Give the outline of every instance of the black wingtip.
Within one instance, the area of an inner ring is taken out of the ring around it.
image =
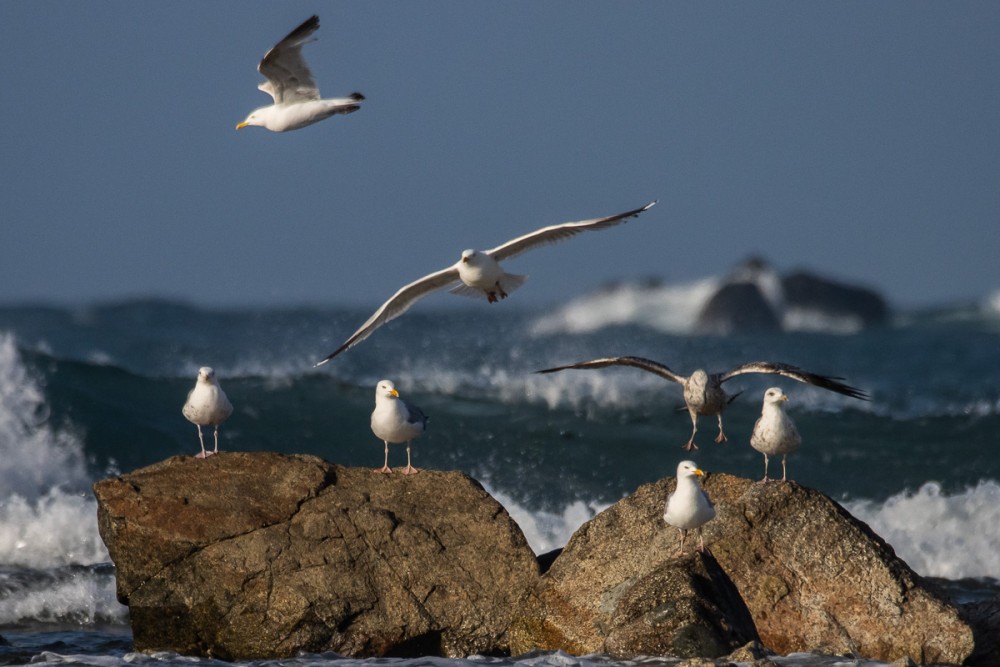
[[[349,98],[355,101],[362,101],[366,99],[364,95],[362,93],[355,91],[357,92],[350,93]]]
[[[281,41],[302,37],[303,37],[319,29],[319,16],[314,14],[293,30]]]
[[[342,352],[350,346],[345,344],[326,357],[315,364],[313,368],[317,368],[327,363]]]

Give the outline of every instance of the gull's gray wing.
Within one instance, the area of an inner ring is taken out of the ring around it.
[[[854,398],[862,400],[870,400],[869,396],[863,391],[850,386],[840,381],[845,378],[822,375],[809,372],[795,366],[778,362],[757,361],[744,364],[719,375],[719,383],[724,382],[738,375],[754,373],[763,374],[775,374],[832,391]]]
[[[633,367],[653,373],[659,376],[677,383],[683,385],[687,378],[677,374],[663,364],[645,358],[630,356],[604,358],[563,366],[536,371],[538,373],[550,373],[568,369],[597,369],[617,365]]]
[[[513,257],[540,245],[555,243],[569,238],[581,232],[603,229],[622,223],[654,206],[657,201],[653,201],[641,208],[606,217],[575,222],[571,222],[545,227],[507,242],[486,252],[490,256],[499,261]]]
[[[315,366],[323,365],[342,352],[365,339],[378,327],[405,313],[417,300],[434,291],[443,288],[459,279],[459,274],[457,268],[453,266],[428,275],[413,282],[401,288],[374,313],[367,321],[338,348],[332,353],[319,362]]]
[[[311,41],[310,37],[319,27],[319,16],[313,15],[271,48],[265,55],[258,65],[258,71],[269,80],[259,85],[259,89],[271,95],[275,104],[320,99],[319,91],[312,74],[301,54],[301,47]]]
[[[408,413],[407,420],[408,423],[416,424],[419,423],[426,427],[426,424],[429,418],[418,407],[403,400],[403,403],[406,408]]]

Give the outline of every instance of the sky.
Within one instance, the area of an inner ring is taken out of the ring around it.
[[[2,122],[0,129],[0,303],[75,303],[161,296],[209,306],[304,305],[378,305],[403,284],[454,263],[464,248],[487,249],[544,225],[609,215],[658,200],[658,206],[628,224],[531,251],[509,262],[507,270],[532,276],[515,298],[525,305],[557,304],[612,281],[656,277],[676,283],[724,273],[752,253],[762,255],[781,271],[801,268],[882,291],[895,306],[921,306],[981,298],[1000,289],[1000,7],[998,2],[504,2],[61,2],[13,0],[0,3]],[[234,125],[271,99],[257,90],[257,64],[267,49],[314,12],[321,18],[318,40],[303,49],[324,97],[360,91],[367,97],[361,110],[285,134]],[[431,296],[440,307],[457,297]]]

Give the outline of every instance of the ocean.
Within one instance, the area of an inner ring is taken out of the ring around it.
[[[219,436],[221,449],[313,454],[348,466],[381,466],[383,445],[369,430],[375,383],[385,377],[431,418],[426,432],[413,446],[413,462],[420,468],[462,470],[478,480],[509,510],[538,554],[563,545],[580,525],[642,484],[673,474],[679,460],[692,457],[704,470],[760,478],[764,460],[747,444],[766,387],[778,385],[791,397],[787,407],[804,440],[800,451],[789,458],[789,477],[835,498],[884,537],[916,572],[939,580],[962,602],[998,594],[1000,583],[1000,299],[896,313],[891,325],[867,331],[829,318],[793,317],[784,333],[700,337],[691,333],[692,291],[663,289],[658,298],[663,308],[650,308],[648,293],[597,294],[549,309],[519,307],[516,299],[496,305],[466,302],[441,309],[422,304],[321,368],[312,365],[338,346],[370,313],[367,309],[336,307],[213,309],[154,299],[105,304],[0,306],[0,633],[11,645],[0,647],[0,664],[175,665],[215,662],[167,654],[132,653],[127,609],[115,600],[114,569],[97,532],[93,481],[177,455],[199,452],[197,433],[179,411],[201,365],[212,366],[236,409]],[[752,360],[780,361],[844,379],[873,397],[866,403],[775,376],[743,376],[726,383],[728,391],[744,390],[724,416],[729,443],[714,444],[715,418],[699,420],[698,450],[689,455],[680,449],[691,429],[679,387],[646,372],[623,368],[536,375],[538,369],[612,355],[645,356],[686,374],[699,367],[715,372]],[[622,665],[605,657],[540,653],[513,658],[351,660],[330,655],[310,655],[258,665],[380,664],[425,665]],[[810,653],[777,658],[783,665],[881,664]],[[390,465],[404,465],[405,449],[390,448]],[[638,664],[673,664],[669,659],[648,659]]]

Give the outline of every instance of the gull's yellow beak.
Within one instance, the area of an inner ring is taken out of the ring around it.
[[[702,470],[700,469],[696,469],[692,472],[697,476],[700,477],[704,477],[706,473]]]
[[[236,130],[238,130],[243,129],[243,128],[248,126],[248,122],[244,121],[239,123],[236,126]]]
[[[395,397],[398,397],[399,395],[397,390],[396,389],[392,389],[391,391],[390,389],[390,394]]]
[[[780,400],[785,401],[789,401],[789,400],[788,396],[783,394],[780,399]]]

